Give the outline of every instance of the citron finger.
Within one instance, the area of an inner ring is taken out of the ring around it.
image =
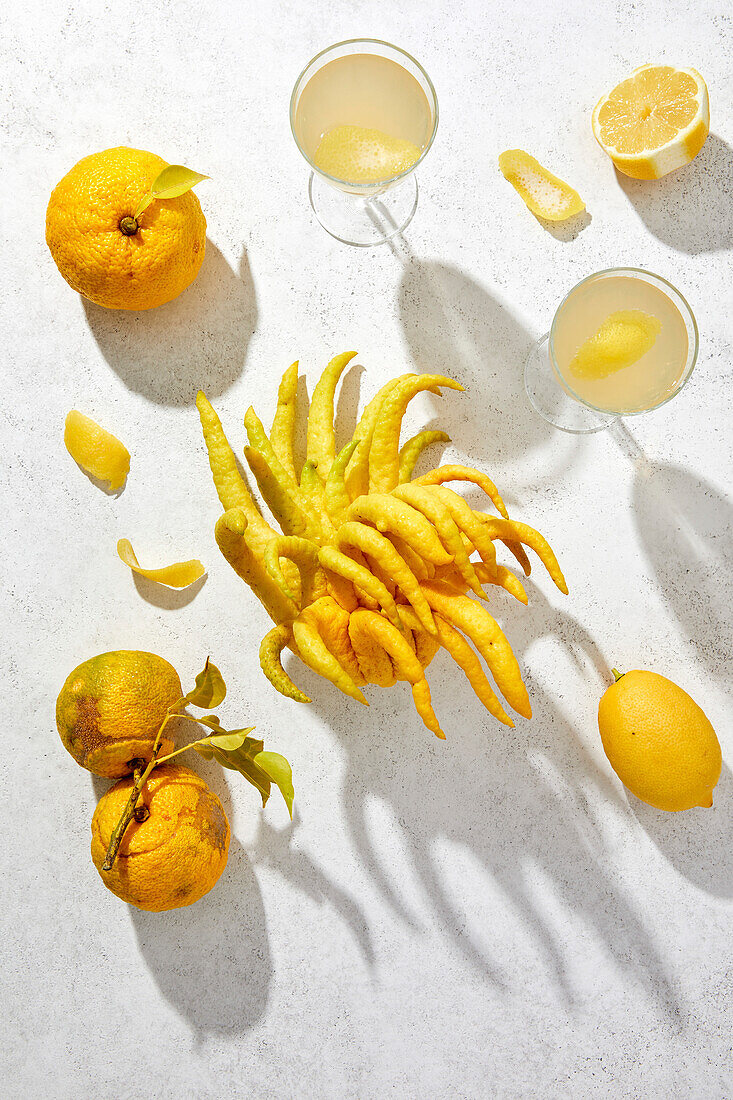
[[[528,602],[527,593],[518,577],[504,566],[497,564],[496,574],[492,576],[490,572],[483,563],[477,563],[475,567],[479,578],[482,583],[488,583],[503,588],[520,602],[527,606]]]
[[[453,481],[461,481],[475,484],[481,488],[489,497],[499,513],[505,519],[509,518],[505,504],[494,482],[485,474],[471,467],[460,464],[446,464],[431,471],[425,475],[416,479],[415,483],[421,485],[442,484]],[[520,543],[507,541],[506,544],[522,567],[526,575],[530,574],[531,568],[528,558]]]
[[[353,546],[374,559],[394,581],[410,604],[414,607],[424,629],[433,634],[436,632],[429,605],[414,574],[390,541],[374,529],[355,521],[351,521],[342,525],[338,530],[334,540],[338,550],[348,546]]]
[[[260,645],[259,654],[260,665],[265,675],[280,694],[306,704],[312,701],[293,682],[283,668],[281,661],[282,650],[288,645],[292,637],[292,630],[290,626],[283,624],[272,628],[264,637]]]
[[[492,570],[496,570],[496,552],[491,539],[487,534],[477,516],[462,497],[452,491],[441,486],[431,486],[429,491],[435,495],[446,506],[459,529],[465,534],[470,543],[478,552],[483,562]]]
[[[311,541],[295,536],[281,536],[271,541],[265,549],[264,560],[265,567],[284,593],[295,601],[299,597],[289,586],[280,566],[280,558],[286,558],[294,562],[299,571],[301,581],[300,590],[300,603],[305,606],[325,594],[325,579],[318,567],[317,548]]]
[[[305,503],[309,510],[317,515],[322,527],[329,531],[333,528],[326,506],[325,489],[323,482],[313,462],[306,461],[301,472],[300,487]]]
[[[424,676],[422,679],[412,684],[412,692],[414,704],[417,712],[426,727],[440,739],[445,741],[445,735],[438,722],[432,706],[430,690],[427,680]]]
[[[475,652],[465,638],[440,615],[434,615],[440,643],[464,672],[475,694],[487,710],[502,723],[513,728],[515,723],[506,713],[490,684]]]
[[[393,489],[393,494],[400,499],[405,501],[420,511],[434,526],[445,548],[453,557],[453,564],[467,584],[480,598],[484,598],[484,593],[475,570],[460,536],[460,532],[447,506],[425,487],[412,484],[407,484]]]
[[[334,459],[325,482],[324,497],[326,511],[333,522],[337,523],[341,521],[351,502],[345,483],[345,470],[352,456],[359,445],[359,440],[351,440],[339,453]]]
[[[225,511],[235,508],[241,509],[247,518],[248,544],[261,550],[269,539],[278,533],[265,521],[252,497],[245,481],[241,474],[231,447],[223,430],[219,417],[203,392],[199,391],[196,401],[214,483],[222,506]]]
[[[369,456],[372,438],[384,401],[389,393],[407,379],[415,376],[411,374],[405,374],[389,381],[383,386],[366,406],[358,423],[352,439],[363,444],[355,452],[347,465],[345,479],[348,491],[352,499],[367,492],[369,476]]]
[[[513,538],[520,541],[535,551],[559,590],[566,595],[568,591],[567,584],[555,555],[546,539],[537,531],[524,523],[487,516],[482,513],[475,513],[485,529],[490,533],[491,538],[498,538],[502,539]]]
[[[368,638],[370,637],[387,653],[398,679],[405,680],[411,684],[414,703],[417,711],[427,728],[441,739],[446,739],[432,708],[429,688],[420,662],[400,631],[378,614],[365,610],[353,612],[349,627],[352,639],[362,633]]]
[[[390,540],[398,552],[404,559],[418,580],[432,579],[435,576],[436,568],[431,562],[427,561],[422,557],[408,544],[399,536],[393,533],[390,536]]]
[[[345,694],[366,705],[367,701],[348,673],[328,649],[316,626],[308,622],[302,622],[296,619],[293,623],[293,633],[301,658],[312,670],[330,681]]]
[[[350,556],[332,547],[322,547],[318,554],[318,560],[323,567],[351,582],[374,599],[382,608],[387,616],[399,629],[401,624],[394,599],[386,586],[365,567],[357,562]]]
[[[120,440],[88,417],[76,410],[68,412],[65,422],[64,442],[69,454],[86,473],[108,484],[110,491],[117,491],[124,486],[130,467],[130,454]]]
[[[278,391],[277,405],[270,434],[270,441],[277,456],[285,469],[295,478],[296,474],[293,451],[294,447],[294,434],[299,362],[295,361],[283,374]]]
[[[369,451],[369,492],[388,492],[399,483],[399,442],[402,420],[410,401],[421,392],[429,390],[439,393],[441,386],[462,391],[464,386],[448,377],[440,375],[415,375],[406,379],[389,391],[379,412]]]
[[[496,622],[484,606],[466,596],[455,594],[438,583],[430,582],[422,586],[426,597],[435,611],[439,612],[447,621],[467,635],[487,663],[502,694],[513,709],[526,718],[531,718],[531,708],[527,691],[522,679],[518,663],[505,636]]]
[[[249,586],[261,602],[274,622],[279,623],[291,620],[298,614],[298,606],[285,595],[269,574],[263,562],[261,555],[255,552],[248,539],[249,531],[248,523],[244,510],[236,507],[224,513],[217,522],[215,529],[216,542],[223,555],[235,571]]]
[[[391,687],[396,681],[395,669],[389,655],[368,627],[369,620],[363,617],[376,614],[366,609],[356,610],[350,617],[349,626],[349,636],[361,670],[366,682],[378,686]]]
[[[327,647],[351,677],[354,683],[358,686],[365,684],[348,632],[350,614],[329,595],[317,600],[300,615],[300,620],[315,623]]]
[[[335,457],[334,400],[336,385],[345,368],[357,353],[352,350],[336,356],[329,362],[315,387],[311,401],[307,427],[307,459],[315,463],[321,478],[325,481]]]
[[[453,556],[445,549],[432,525],[426,517],[404,500],[392,495],[374,492],[357,498],[350,506],[345,516],[346,520],[357,520],[371,524],[381,533],[394,534],[401,538],[420,556],[436,565],[449,564]]]
[[[125,539],[120,539],[117,544],[117,552],[122,561],[134,572],[148,579],[167,586],[179,589],[188,587],[206,573],[203,563],[196,559],[175,563],[158,569],[145,569],[140,566],[129,540]]]
[[[445,432],[438,430],[424,430],[414,436],[403,445],[399,453],[399,484],[408,483],[411,479],[414,468],[420,456],[427,447],[438,442],[451,443],[450,437]]]
[[[313,537],[317,532],[317,527],[310,515],[306,514],[293,497],[292,493],[276,478],[270,466],[262,452],[248,445],[244,450],[245,456],[258,484],[261,493],[270,509],[285,533],[289,535],[308,536]]]

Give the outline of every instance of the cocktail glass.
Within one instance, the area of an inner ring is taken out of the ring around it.
[[[525,365],[524,380],[526,393],[534,410],[556,428],[573,434],[586,434],[603,430],[621,416],[637,415],[659,407],[677,395],[692,373],[698,355],[698,329],[692,310],[680,292],[664,278],[642,269],[632,268],[611,268],[592,274],[572,288],[557,308],[550,331],[532,348]],[[638,311],[659,320],[661,328],[652,348],[635,363],[590,383],[572,371],[572,357],[584,342],[595,333],[606,318],[621,311]]]
[[[415,172],[433,143],[438,121],[438,105],[434,86],[422,66],[407,52],[386,42],[374,39],[353,39],[332,45],[313,57],[295,82],[290,105],[290,124],[296,144],[310,167],[309,198],[317,220],[332,236],[346,244],[367,247],[383,243],[404,230],[413,217],[419,197]],[[337,127],[359,127],[382,132],[389,137],[408,140],[419,149],[419,156],[403,170],[383,178],[356,179],[342,178],[319,167],[314,158],[322,137]]]

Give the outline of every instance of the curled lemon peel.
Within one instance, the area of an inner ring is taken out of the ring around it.
[[[76,463],[88,474],[99,480],[108,484],[110,491],[116,492],[125,485],[130,466],[130,454],[121,441],[94,421],[77,410],[71,410],[66,416],[64,432],[64,443],[69,453]]]
[[[585,210],[585,204],[578,193],[571,186],[544,167],[532,156],[520,149],[512,149],[504,152],[498,157],[499,168],[506,179],[515,189],[531,212],[543,219],[554,222],[564,221]]]
[[[277,410],[269,438],[253,409],[245,417],[249,443],[244,452],[260,489],[283,534],[265,522],[243,480],[214,411],[203,396],[197,401],[215,483],[225,509],[216,526],[216,540],[225,557],[260,599],[276,625],[263,639],[259,657],[264,674],[282,695],[302,702],[307,698],[284,670],[281,657],[285,647],[350,698],[366,704],[365,686],[388,687],[398,679],[410,683],[416,712],[438,738],[444,735],[432,706],[425,672],[439,648],[447,650],[488,712],[506,726],[514,725],[498,696],[525,718],[532,712],[518,662],[500,626],[487,608],[501,587],[523,605],[528,595],[517,577],[498,561],[496,544],[504,543],[529,572],[524,545],[535,551],[562,592],[568,590],[556,558],[543,536],[529,526],[512,520],[493,481],[484,473],[459,464],[441,466],[413,480],[414,463],[427,445],[448,440],[440,430],[419,432],[400,449],[401,424],[410,401],[420,392],[463,388],[447,376],[405,374],[386,383],[366,406],[350,440],[338,450],[333,423],[336,387],[354,352],[332,358],[316,388],[309,418],[306,460],[301,469],[294,456],[296,363],[287,369],[280,385]],[[473,508],[445,482],[469,482],[482,488],[499,515],[489,515]]]
[[[150,580],[172,588],[181,589],[188,587],[204,575],[206,571],[202,563],[196,559],[176,563],[156,569],[147,569],[140,566],[130,541],[123,538],[117,542],[117,551],[120,558],[132,571]]]

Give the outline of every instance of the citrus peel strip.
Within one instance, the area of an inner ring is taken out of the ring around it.
[[[188,587],[204,575],[206,571],[202,563],[196,559],[176,563],[156,569],[146,569],[140,566],[129,540],[123,538],[117,542],[117,551],[120,558],[132,571],[150,580],[172,588],[181,589]]]

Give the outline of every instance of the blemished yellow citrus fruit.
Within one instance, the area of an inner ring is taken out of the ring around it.
[[[324,172],[345,182],[364,183],[389,179],[409,169],[420,158],[421,149],[412,142],[394,137],[380,130],[350,125],[341,125],[327,132],[321,140],[314,156],[314,164]]]
[[[687,693],[667,678],[649,671],[635,670],[623,675],[607,689],[599,704],[598,721],[604,749],[612,767],[627,788],[641,800],[659,809],[673,811],[712,806],[712,792],[720,776],[722,765],[721,749],[713,727],[702,710]]]
[[[53,190],[46,213],[46,241],[62,276],[79,294],[104,307],[143,311],[169,302],[189,286],[199,271],[205,253],[206,223],[198,198],[191,190],[176,198],[154,200],[135,221],[133,217],[139,203],[167,162],[153,153],[120,146],[87,157],[78,162]],[[125,218],[127,233],[120,226]]]
[[[637,69],[598,102],[591,117],[594,136],[620,172],[633,178],[645,180],[657,179],[691,162],[703,146],[709,131],[709,104],[707,87],[701,75],[694,68],[680,69],[667,65],[647,64]]]
[[[177,672],[166,660],[152,653],[122,650],[104,653],[89,659],[73,670],[62,687],[56,706],[57,728],[64,746],[81,766],[100,776],[114,778],[129,774],[135,760],[150,761],[154,740],[169,708],[181,699],[183,693]],[[173,741],[163,735],[161,756],[173,750]]]
[[[76,410],[68,413],[65,421],[64,442],[70,455],[84,471],[100,480],[108,483],[110,490],[115,491],[121,488],[125,483],[130,468],[130,454],[120,440],[88,417]]]
[[[588,338],[581,346],[569,364],[569,371],[579,377],[601,379],[634,364],[652,348],[661,330],[661,324],[657,318],[640,310],[620,310],[609,315],[594,335]]]
[[[226,866],[230,839],[230,826],[219,799],[199,776],[185,767],[173,764],[162,764],[154,769],[143,787],[137,807],[144,807],[150,815],[142,823],[133,818],[125,832],[111,871],[101,871],[112,833],[123,812],[133,785],[133,777],[124,778],[102,796],[93,814],[91,852],[93,861],[106,886],[121,899],[143,910],[158,912],[190,905],[210,891]]]

